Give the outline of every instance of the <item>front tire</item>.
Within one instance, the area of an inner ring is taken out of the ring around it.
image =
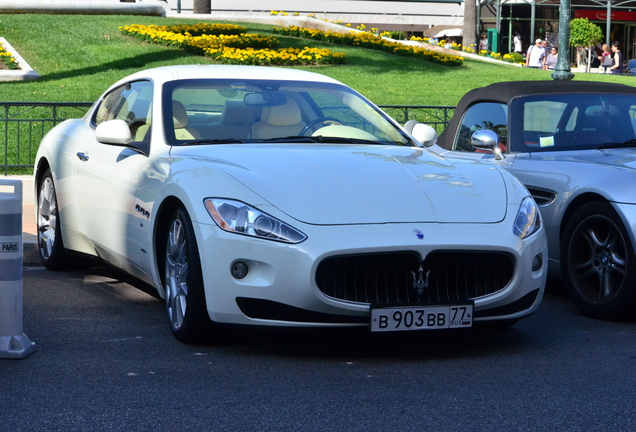
[[[38,188],[37,215],[37,232],[38,248],[41,260],[43,264],[48,270],[57,271],[66,270],[85,269],[90,266],[90,261],[84,258],[78,257],[70,257],[64,246],[61,231],[61,226],[56,191],[52,175],[51,170],[47,168]]]
[[[166,307],[171,328],[174,335],[180,342],[191,343],[200,342],[210,325],[210,321],[207,312],[201,264],[195,235],[191,220],[185,209],[179,208],[174,213],[169,222],[166,237],[164,280],[164,285],[166,296]]]
[[[586,315],[595,318],[609,320],[620,320],[632,315],[636,304],[636,257],[628,234],[619,216],[609,203],[602,202],[593,202],[585,205],[576,212],[566,226],[561,244],[561,271],[566,292],[575,305]]]

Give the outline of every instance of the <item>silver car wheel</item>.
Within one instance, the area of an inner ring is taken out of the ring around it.
[[[174,219],[169,229],[166,252],[165,273],[166,297],[167,309],[171,326],[176,331],[180,329],[184,322],[188,300],[188,282],[187,284],[188,270],[187,241],[185,231],[180,219]]]
[[[54,185],[51,177],[46,177],[42,182],[40,186],[37,217],[38,235],[38,243],[41,254],[44,260],[48,260],[53,255],[56,239],[56,232],[58,220],[58,211]]]
[[[613,221],[603,215],[595,215],[587,218],[580,223],[573,234],[568,263],[572,277],[581,295],[588,301],[592,303],[598,302],[602,303],[612,299],[618,294],[625,281],[627,259],[625,242],[620,230]]]
[[[636,257],[627,231],[619,215],[609,203],[594,201],[584,205],[573,214],[565,228],[561,245],[561,270],[565,290],[575,305],[585,314],[595,318],[616,320],[633,316],[633,311],[636,306]]]

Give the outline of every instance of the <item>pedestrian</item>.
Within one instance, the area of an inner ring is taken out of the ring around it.
[[[514,52],[518,53],[522,53],[522,43],[521,36],[517,31],[514,36],[513,42],[514,44]]]
[[[485,51],[487,52],[488,48],[488,43],[487,38],[485,33],[482,33],[481,36],[479,44],[479,48],[480,52]]]
[[[558,60],[558,50],[556,47],[552,47],[549,54],[545,57],[544,64],[544,69],[547,70],[555,70],[556,65]]]
[[[528,49],[526,56],[526,67],[534,68],[538,69],[542,69],[543,65],[543,60],[545,56],[545,51],[542,46],[542,39],[536,39],[535,44]]]
[[[581,72],[582,71],[587,72],[588,58],[588,50],[587,48],[582,46],[578,46],[577,49],[577,66]],[[580,69],[583,68],[584,70]]]
[[[609,73],[608,71],[612,64],[612,54],[610,53],[610,49],[607,44],[603,44],[601,49],[603,53],[599,56],[598,56],[600,63],[599,69],[599,73]]]
[[[611,44],[611,49],[613,53],[611,67],[608,69],[610,74],[623,74],[623,56],[620,50],[620,42],[614,40]]]

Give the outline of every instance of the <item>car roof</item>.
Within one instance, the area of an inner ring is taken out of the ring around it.
[[[540,94],[569,93],[636,93],[636,87],[623,84],[597,82],[591,81],[581,81],[554,80],[550,81],[515,81],[494,83],[490,85],[472,90],[465,94],[460,101],[457,107],[458,109],[467,107],[478,101],[489,101],[507,103],[515,97]]]
[[[120,81],[128,81],[136,79],[149,78],[159,79],[161,81],[167,81],[183,79],[198,79],[202,78],[225,79],[252,79],[275,80],[309,81],[316,82],[336,83],[341,84],[340,82],[324,75],[312,72],[288,68],[282,68],[262,66],[224,65],[178,65],[174,66],[165,66],[144,70],[131,75]]]
[[[458,127],[460,120],[467,108],[478,102],[491,102],[507,104],[516,97],[531,95],[569,93],[577,94],[586,93],[636,93],[636,87],[623,84],[609,83],[590,81],[544,80],[546,81],[516,81],[500,82],[471,90],[461,98],[449,123],[448,127],[439,135],[437,142],[441,147],[449,149],[452,143],[446,141],[453,138],[448,136],[447,131],[455,131]]]

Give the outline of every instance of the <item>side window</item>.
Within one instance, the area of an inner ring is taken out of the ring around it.
[[[120,119],[127,122],[131,130],[133,141],[142,141],[149,138],[149,131],[151,123],[152,91],[152,85],[150,81],[134,81],[126,84],[115,89],[105,96],[94,117],[93,122],[95,126],[103,122],[116,119]]]
[[[635,137],[636,135],[636,106],[634,105],[630,105],[629,109],[629,113],[630,123],[632,127],[632,131]]]
[[[466,110],[453,146],[453,150],[458,151],[476,152],[475,148],[470,143],[471,137],[473,133],[479,130],[491,130],[497,133],[502,151],[506,151],[507,145],[508,128],[507,125],[507,105],[493,102],[475,104]]]

